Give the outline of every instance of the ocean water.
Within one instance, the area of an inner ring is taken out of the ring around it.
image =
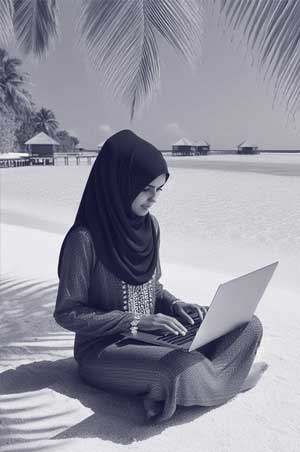
[[[300,154],[260,154],[252,156],[222,156],[167,158],[171,176],[152,211],[159,221],[161,229],[161,254],[163,259],[217,269],[221,271],[226,270],[237,273],[250,269],[259,263],[267,263],[271,260],[280,260],[285,263],[285,278],[296,281],[299,275],[300,249],[300,178],[296,175],[300,168]],[[91,167],[86,165],[78,166],[70,166],[9,168],[1,170],[2,193],[1,198],[1,221],[12,224],[19,224],[52,232],[65,233],[73,222],[88,175]]]

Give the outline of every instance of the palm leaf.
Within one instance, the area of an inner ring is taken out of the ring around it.
[[[259,67],[264,70],[265,77],[268,81],[275,80],[275,97],[283,96],[287,109],[293,116],[299,108],[300,96],[300,0],[215,0],[224,14],[227,22],[234,30],[240,27],[247,39],[248,46],[254,51],[257,56]]]
[[[13,29],[13,19],[12,21],[13,15],[13,0],[0,0],[0,43],[8,44],[9,40],[12,35]]]
[[[202,25],[202,12],[197,0],[134,0],[127,1],[119,0],[91,0],[82,2],[78,25],[89,56],[95,68],[101,75],[101,81],[104,87],[110,89],[117,98],[121,98],[125,103],[131,107],[131,120],[137,110],[158,91],[159,85],[160,69],[157,39],[155,33],[159,33],[165,39],[192,64],[200,49]]]
[[[32,53],[40,57],[45,54],[46,54],[54,40],[58,36],[57,9],[56,0],[14,0],[14,5],[15,9],[14,16],[14,28],[18,43],[26,55],[32,52]]]

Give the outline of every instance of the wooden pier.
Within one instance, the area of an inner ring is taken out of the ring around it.
[[[94,156],[84,156],[80,155],[82,156],[55,156],[54,159],[54,165],[56,165],[57,164],[59,160],[63,160],[65,166],[69,166],[70,160],[71,158],[71,162],[75,157],[76,165],[77,166],[78,166],[82,163],[80,162],[85,162],[85,165],[91,165],[94,161],[96,159],[96,155]]]
[[[0,159],[0,168],[7,168],[25,166],[46,166],[51,165],[51,166],[64,164],[62,166],[73,166],[72,164],[75,160],[75,165],[78,166],[82,164],[91,166],[98,155],[90,156],[92,155],[83,156],[85,155],[56,155],[52,157],[36,157],[16,158],[12,158]]]
[[[18,167],[21,166],[30,166],[30,163],[28,159],[19,159],[21,158],[14,159],[10,158],[8,159],[0,159],[0,168]]]

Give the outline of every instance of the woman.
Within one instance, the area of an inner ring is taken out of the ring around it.
[[[60,279],[54,317],[60,326],[75,332],[74,356],[78,363],[80,376],[89,384],[103,389],[142,396],[147,419],[158,421],[167,420],[174,414],[177,405],[189,406],[193,405],[212,406],[224,403],[241,391],[253,387],[264,369],[260,364],[249,372],[262,336],[262,325],[256,317],[244,327],[235,330],[191,353],[162,346],[152,345],[129,339],[124,340],[120,333],[131,330],[153,331],[157,330],[170,331],[176,334],[185,334],[186,329],[183,323],[193,321],[189,314],[196,310],[202,319],[207,309],[198,305],[184,302],[165,290],[159,281],[161,274],[159,255],[160,234],[157,219],[148,212],[169,177],[167,165],[161,153],[153,146],[127,129],[112,136],[106,141],[91,170],[80,204],[74,224],[68,232],[63,242],[59,258],[58,273]]]

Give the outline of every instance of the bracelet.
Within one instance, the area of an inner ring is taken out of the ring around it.
[[[134,313],[134,319],[131,321],[130,326],[130,330],[132,335],[136,335],[138,331],[138,324],[140,320],[141,316],[140,314]]]

